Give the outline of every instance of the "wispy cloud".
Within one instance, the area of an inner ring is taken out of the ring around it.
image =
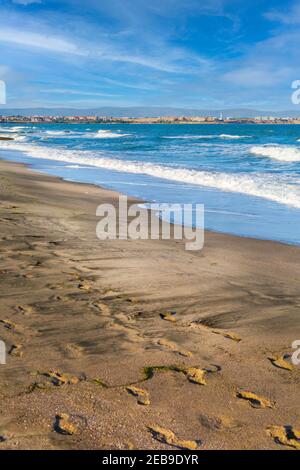
[[[276,9],[272,9],[266,12],[264,15],[267,19],[271,21],[276,22],[287,25],[295,25],[300,24],[300,2],[298,1],[297,1],[293,4],[292,4],[290,8],[286,9],[285,7],[284,11],[283,11]]]
[[[89,91],[73,90],[69,89],[53,88],[50,88],[46,89],[41,89],[40,92],[45,93],[59,94],[70,95],[91,96],[115,97],[120,96],[120,95],[108,93],[97,92]]]
[[[249,88],[266,87],[273,87],[284,80],[286,80],[290,75],[291,70],[288,68],[272,68],[267,64],[257,64],[256,69],[252,66],[246,66],[235,69],[225,74],[224,75],[224,79],[230,83],[241,86]]]
[[[133,55],[123,54],[117,51],[112,50],[111,53],[100,52],[95,54],[104,60],[109,61],[116,62],[120,62],[137,65],[144,67],[150,68],[164,72],[173,73],[184,73],[185,69],[179,66],[174,63],[159,58],[153,57],[146,55]]]
[[[48,34],[20,29],[11,27],[5,27],[0,29],[0,42],[13,44],[23,48],[30,48],[34,51],[43,50],[51,51],[56,53],[86,57],[103,62],[116,62],[130,64],[163,72],[170,73],[200,73],[202,69],[206,69],[212,67],[212,61],[183,49],[177,48],[169,49],[166,44],[161,45],[161,51],[165,52],[158,55],[153,55],[147,52],[142,52],[137,54],[126,51],[124,45],[117,43],[107,39],[100,44],[82,39],[81,46],[68,38],[64,38],[54,31]]]
[[[110,85],[119,87],[124,88],[125,88],[148,91],[153,90],[157,90],[157,83],[151,85],[145,82],[140,83],[134,82],[130,83],[105,77],[101,77],[101,81]]]
[[[24,31],[14,28],[4,28],[6,27],[0,29],[0,42],[9,43],[17,45],[23,47],[30,47],[36,49],[41,49],[55,52],[59,53],[81,55],[85,55],[88,53],[77,46],[77,45],[62,38],[45,34],[42,34],[29,31]]]
[[[40,0],[12,0],[12,3],[19,4],[25,6],[30,5],[36,3],[42,3],[42,1]]]

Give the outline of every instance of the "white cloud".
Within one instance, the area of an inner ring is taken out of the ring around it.
[[[67,39],[53,33],[49,34],[26,31],[13,27],[6,27],[0,29],[0,42],[14,44],[21,47],[30,47],[37,50],[41,49],[58,53],[81,56],[88,56],[99,61],[116,62],[131,64],[149,68],[163,72],[174,73],[185,73],[199,72],[210,66],[210,61],[195,55],[191,55],[188,51],[169,51],[166,45],[162,46],[163,53],[158,57],[146,53],[136,54],[132,54],[123,51],[123,48],[111,41],[105,42],[103,41],[101,47],[94,43],[85,42],[83,48]]]
[[[20,31],[19,29],[11,28],[4,28],[6,27],[0,29],[0,42],[3,42],[15,44],[22,46],[28,46],[33,47],[39,49],[43,49],[60,53],[82,55],[86,55],[86,53],[82,50],[75,44],[59,37],[25,31]]]
[[[120,62],[130,63],[158,70],[166,72],[181,72],[182,70],[174,64],[162,61],[159,59],[148,56],[129,55],[113,52],[110,54],[100,53],[100,56],[105,60]]]
[[[130,82],[126,82],[109,78],[105,77],[101,77],[101,81],[110,85],[120,87],[126,88],[133,89],[148,91],[153,90],[157,90],[157,84],[150,84],[142,82],[143,83],[138,83],[134,81]]]
[[[107,93],[97,92],[89,92],[78,90],[66,89],[54,88],[51,88],[47,89],[43,89],[39,91],[43,93],[65,94],[73,95],[88,96],[97,96],[110,97],[119,96],[121,95]]]
[[[12,0],[13,3],[23,5],[25,6],[36,3],[42,3],[41,0]]]
[[[129,36],[123,36],[124,30],[124,24],[119,25],[116,29],[111,30],[80,17],[73,15],[71,5],[68,13],[62,15],[52,11],[48,16],[31,15],[28,11],[1,11],[0,15],[6,18],[6,26],[0,29],[0,43],[6,43],[38,52],[44,51],[54,52],[62,54],[87,57],[107,70],[114,63],[124,70],[123,64],[127,64],[130,73],[147,68],[155,74],[155,72],[178,74],[203,74],[214,68],[214,62],[192,51],[187,47],[174,46],[172,28],[162,28],[152,10],[157,13],[155,8],[143,2],[143,8],[139,1],[135,2],[135,7],[129,15],[121,0],[112,0],[118,14],[123,13],[126,19],[125,24],[130,32]],[[87,4],[102,9],[111,9],[109,5],[98,0],[87,0]],[[132,25],[132,21],[137,18],[136,9],[143,11],[142,19],[147,23],[145,25],[139,16],[138,24]],[[13,0],[24,5],[41,0]],[[214,9],[224,0],[213,0]],[[170,5],[176,4],[178,8],[177,0],[166,0]],[[71,3],[79,4],[79,0],[67,0]],[[157,2],[157,10],[161,10],[161,3]],[[193,5],[197,5],[197,0],[192,0]],[[148,23],[149,20],[152,27],[147,27]],[[167,13],[164,8],[163,14]]]
[[[250,87],[270,87],[275,85],[286,79],[289,75],[291,71],[290,69],[284,67],[280,69],[273,68],[269,68],[266,66],[260,65],[256,65],[256,67],[252,66],[247,66],[235,69],[225,74],[224,77],[225,80],[232,83],[236,85]]]
[[[240,59],[235,60],[228,64],[229,68],[223,77],[228,82],[241,87],[274,88],[286,90],[288,94],[291,81],[299,77],[300,69],[298,57],[299,57],[299,47],[300,35],[299,28],[287,27],[285,23],[272,31],[267,39],[256,43],[245,49],[244,55]],[[279,20],[279,12],[269,12],[268,17]],[[296,21],[295,17],[292,19],[287,17],[286,21]],[[285,22],[280,12],[281,23]],[[299,23],[300,21],[300,7],[299,9]]]
[[[266,12],[264,16],[268,19],[268,20],[273,21],[287,25],[295,25],[300,23],[300,3],[296,1],[292,6],[289,11],[269,10],[271,11]]]

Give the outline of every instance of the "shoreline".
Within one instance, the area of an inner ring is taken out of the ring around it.
[[[117,240],[99,241],[95,234],[96,223],[95,208],[102,202],[117,203],[118,193],[91,184],[71,182],[29,169],[27,164],[18,164],[0,160],[1,201],[0,208],[1,246],[2,258],[0,268],[2,274],[0,338],[7,344],[7,365],[0,365],[1,423],[0,433],[8,436],[0,445],[4,449],[173,449],[171,445],[158,441],[148,428],[157,425],[170,430],[181,440],[194,440],[200,449],[281,449],[267,431],[269,425],[292,425],[299,428],[300,414],[298,403],[300,378],[300,368],[295,366],[289,371],[274,366],[270,356],[282,357],[292,353],[291,344],[300,337],[299,318],[300,249],[296,246],[205,231],[205,249],[195,253],[185,251],[183,242],[154,240]],[[250,391],[277,403],[270,408],[254,409],[250,403],[236,396],[239,390]],[[75,433],[67,435],[57,432],[56,419],[66,413]],[[141,405],[142,398],[129,392],[130,383],[147,392],[150,403]],[[189,374],[192,368],[202,371],[205,384],[194,383]]]
[[[99,185],[95,183],[86,182],[78,181],[66,178],[62,176],[56,175],[50,175],[42,170],[37,169],[33,168],[35,163],[20,162],[8,159],[8,160],[2,155],[6,152],[13,154],[18,154],[26,156],[22,151],[18,150],[0,150],[0,161],[2,161],[19,165],[23,165],[31,171],[40,174],[48,175],[66,182],[91,186],[113,192],[114,194],[123,195],[127,197],[128,201],[135,202],[142,204],[154,202],[155,201],[147,201],[143,198],[135,197],[112,188],[108,186],[107,187]],[[300,247],[300,242],[290,242],[283,240],[277,240],[266,238],[259,238],[254,236],[252,237],[248,235],[235,234],[230,232],[225,232],[221,230],[208,229],[204,227],[206,233],[212,233],[244,239],[248,239],[279,244],[284,245],[296,247]],[[173,226],[172,222],[170,225]]]

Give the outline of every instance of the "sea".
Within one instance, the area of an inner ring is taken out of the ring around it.
[[[0,140],[0,158],[29,164],[32,169],[73,181],[91,183],[151,202],[205,204],[205,229],[247,237],[277,241],[300,246],[300,125],[244,124],[109,124],[0,124],[0,136],[15,139],[10,141]]]

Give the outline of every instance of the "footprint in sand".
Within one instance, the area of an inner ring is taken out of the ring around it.
[[[171,311],[171,312],[160,313],[160,316],[163,320],[175,323],[177,322],[176,316],[175,318],[176,313],[175,311]]]
[[[71,359],[75,359],[81,357],[83,353],[83,348],[80,346],[76,344],[68,343],[70,344],[66,344],[64,348],[64,352],[66,353],[67,357]]]
[[[268,358],[275,367],[283,369],[290,371],[293,371],[293,366],[282,357],[278,356],[270,356]]]
[[[58,372],[59,371],[47,371],[40,374],[41,375],[50,378],[50,382],[54,385],[56,386],[60,386],[68,384],[71,385],[77,384],[83,379],[81,378],[76,376],[72,376]]]
[[[183,368],[179,366],[167,366],[155,366],[145,367],[143,370],[144,376],[144,380],[148,380],[152,378],[156,372],[175,372],[184,374],[189,381],[196,384],[202,385],[206,385],[207,383],[205,378],[207,374],[215,373],[221,370],[221,366],[214,365],[213,368],[209,368],[209,367],[202,369],[196,366],[187,368]]]
[[[36,277],[35,274],[34,274],[31,272],[27,273],[22,274],[22,277],[26,279],[32,279]]]
[[[69,298],[71,297],[67,296],[54,295],[49,298],[50,301],[67,302],[71,299]]]
[[[135,328],[133,326],[120,324],[115,322],[111,322],[110,324],[109,322],[108,328],[114,330],[122,332],[125,336],[124,340],[125,339],[130,340],[128,341],[136,343],[140,343],[144,342],[144,339],[142,333],[141,333]]]
[[[196,441],[182,440],[178,439],[174,432],[170,430],[163,428],[159,426],[155,425],[148,428],[154,438],[159,441],[166,444],[183,449],[193,450],[197,450],[198,448],[198,444]]]
[[[122,294],[118,291],[117,291],[110,289],[106,289],[101,292],[101,298],[104,300],[109,300],[120,299],[122,298]]]
[[[223,336],[224,338],[229,339],[233,341],[238,342],[242,341],[242,340],[238,335],[234,333],[212,328],[200,322],[195,321],[187,325],[188,326],[192,328],[206,329],[210,331],[211,333]]]
[[[201,424],[201,425],[210,430],[216,431],[231,430],[241,426],[241,423],[240,423],[236,421],[232,418],[227,416],[211,416],[203,414],[198,418]]]
[[[23,346],[20,344],[13,344],[10,349],[8,353],[10,355],[16,357],[22,357],[23,355]]]
[[[119,321],[124,324],[128,324],[135,323],[135,320],[134,315],[126,314],[122,312],[120,312],[115,314],[114,313],[114,317]]]
[[[40,267],[43,263],[44,262],[40,259],[36,259],[38,260],[34,260],[28,267],[28,269],[32,269]]]
[[[173,351],[185,357],[191,357],[193,356],[192,352],[188,351],[189,350],[182,349],[175,343],[162,338],[157,341],[157,344],[165,348]]]
[[[57,415],[55,419],[54,428],[55,431],[61,434],[68,435],[72,435],[76,433],[77,432],[77,428],[74,423],[70,422],[70,417],[69,415],[65,413],[60,413],[62,414]]]
[[[193,367],[192,367],[184,370],[184,374],[185,373],[187,378],[190,382],[202,385],[207,385],[207,383],[205,379],[205,374],[206,376],[207,372],[205,369],[201,369]]]
[[[5,319],[6,320],[0,320],[0,324],[1,322],[5,328],[13,331],[17,333],[22,333],[24,329],[22,326]]]
[[[62,289],[66,287],[66,283],[62,282],[55,284],[48,284],[47,283],[46,288],[49,288],[51,290],[57,290]]]
[[[124,443],[125,450],[133,450],[137,447],[136,446],[133,442],[129,441],[128,441]]]
[[[209,374],[218,372],[222,369],[221,368],[220,366],[214,365],[212,369],[208,367],[202,369],[198,367],[192,367],[186,368],[181,370],[186,376],[189,381],[196,384],[203,385],[207,385],[206,379],[206,375]]]
[[[274,408],[275,404],[275,402],[271,401],[267,398],[261,397],[252,392],[246,391],[238,391],[236,394],[237,397],[248,401],[252,407],[257,408]]]
[[[17,305],[15,308],[17,312],[22,314],[25,315],[31,315],[35,313],[35,312],[34,308],[28,305]]]
[[[13,438],[13,434],[11,432],[5,431],[1,431],[0,434],[0,443],[7,441]]]
[[[137,398],[137,403],[143,405],[150,405],[150,403],[149,392],[143,389],[133,386],[127,386],[126,389],[128,392]]]
[[[67,274],[65,275],[70,276],[70,280],[79,280],[80,282],[81,278],[78,272],[76,272],[62,271],[62,274]]]
[[[82,290],[88,292],[89,292],[93,289],[93,285],[88,281],[86,280],[82,280],[78,283],[77,287]]]
[[[291,447],[295,449],[300,450],[300,430],[295,429],[291,426],[271,426],[267,428],[267,434],[274,439],[275,442],[284,445]]]
[[[100,314],[104,316],[111,316],[111,310],[109,306],[106,303],[97,301],[92,303],[92,307],[96,309],[98,312]]]
[[[230,332],[227,332],[220,330],[213,329],[212,332],[212,333],[223,336],[224,337],[233,341],[238,342],[242,341],[242,340],[239,336],[234,333]]]

